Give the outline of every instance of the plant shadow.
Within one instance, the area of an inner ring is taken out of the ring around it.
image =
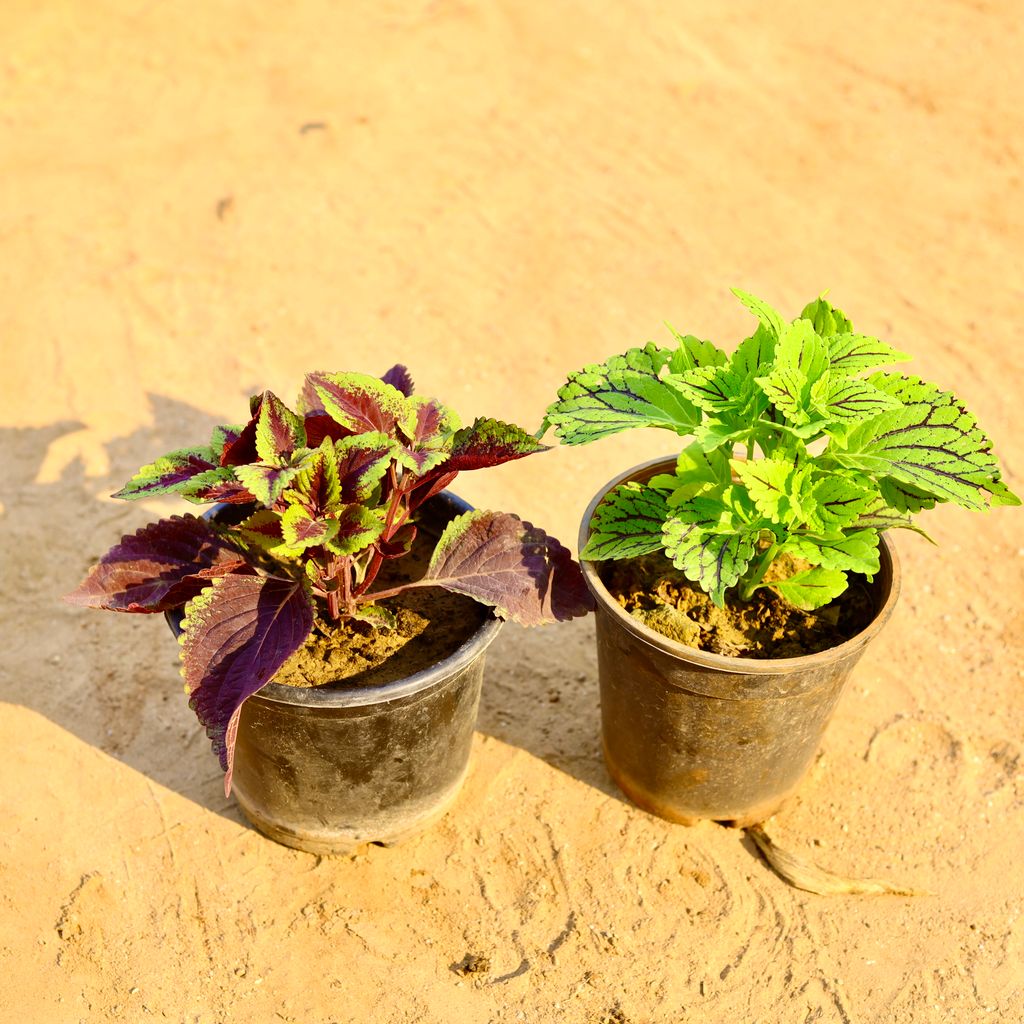
[[[5,568],[0,587],[9,639],[0,682],[0,701],[21,705],[39,713],[87,743],[130,765],[156,782],[233,821],[243,821],[233,802],[224,798],[222,774],[205,735],[188,706],[178,668],[178,650],[162,615],[115,615],[70,607],[60,599],[80,582],[91,565],[122,536],[163,515],[187,512],[194,507],[175,501],[160,507],[111,500],[107,496],[155,456],[207,437],[218,420],[189,405],[160,395],[150,395],[153,423],[100,446],[78,422],[64,421],[45,426],[0,429],[3,472],[0,476],[0,552]]]

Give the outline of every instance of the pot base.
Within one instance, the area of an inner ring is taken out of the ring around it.
[[[258,831],[277,842],[295,849],[318,855],[351,855],[368,845],[393,847],[419,836],[444,816],[456,801],[460,790],[468,773],[468,768],[446,792],[431,800],[429,806],[414,805],[401,808],[376,823],[376,827],[357,829],[319,824],[305,828],[289,827],[264,817],[236,788],[233,794],[245,817]]]
[[[603,757],[610,777],[628,799],[643,810],[674,823],[692,827],[704,821],[712,821],[722,826],[741,829],[763,823],[779,811],[796,790],[796,785],[783,794],[764,801],[754,807],[746,808],[738,815],[720,817],[683,811],[661,799],[634,783],[618,770],[609,755],[607,747],[603,744]]]

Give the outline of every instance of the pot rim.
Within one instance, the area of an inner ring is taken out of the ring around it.
[[[874,617],[867,627],[845,642],[815,654],[780,659],[757,659],[714,654],[681,644],[648,627],[627,612],[615,601],[598,574],[597,562],[579,559],[585,580],[600,610],[608,614],[622,627],[652,648],[683,661],[715,671],[749,675],[772,676],[810,669],[841,660],[857,652],[877,635],[891,615],[901,589],[901,571],[895,544],[883,531],[880,535],[881,570],[876,577],[882,588],[882,601]],[[583,550],[590,536],[590,524],[598,505],[613,488],[623,483],[651,477],[667,466],[675,466],[676,454],[645,461],[614,477],[597,492],[584,513],[579,530],[579,551]]]
[[[276,703],[311,708],[353,708],[394,702],[420,693],[447,680],[484,654],[504,624],[491,609],[486,609],[486,616],[474,633],[448,657],[427,668],[406,677],[376,685],[354,685],[347,687],[337,684],[315,687],[295,687],[269,682],[254,693],[249,699],[260,698]],[[446,504],[453,517],[474,509],[469,503],[449,491],[442,491],[424,505],[424,510],[435,502]],[[181,609],[165,612],[165,618],[176,637],[180,634]],[[231,505],[220,503],[208,509],[203,516],[212,516]]]

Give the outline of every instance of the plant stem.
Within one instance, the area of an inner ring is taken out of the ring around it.
[[[381,539],[385,542],[390,541],[392,537],[405,523],[409,515],[402,503],[406,493],[399,482],[393,464],[389,469],[389,478],[391,485],[390,501],[385,528]],[[362,582],[356,588],[353,595],[357,598],[361,597],[372,584],[376,577],[384,560],[379,549],[375,549]]]
[[[757,559],[754,563],[753,568],[741,581],[739,585],[739,598],[744,601],[749,601],[778,553],[780,545],[774,541]]]

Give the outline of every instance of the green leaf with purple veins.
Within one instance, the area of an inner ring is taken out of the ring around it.
[[[894,375],[878,374],[869,379],[871,383],[904,401],[904,407],[876,416],[855,428],[848,437],[844,449],[832,455],[842,465],[881,477],[890,477],[939,500],[952,501],[970,509],[985,509],[985,484],[998,477],[998,465],[991,449],[991,442],[955,396],[919,381],[892,381]]]
[[[681,434],[690,433],[700,421],[700,413],[672,384],[660,379],[660,372],[671,357],[671,352],[649,343],[645,348],[632,349],[601,364],[590,365],[571,375],[558,393],[558,400],[547,409],[547,420],[565,444],[582,444],[634,427],[663,427]]]
[[[811,321],[817,334],[823,338],[828,339],[835,335],[851,333],[853,329],[849,320],[842,311],[831,305],[823,295],[805,306],[799,318]]]
[[[660,550],[662,546],[662,530],[669,511],[666,501],[666,495],[650,487],[634,482],[629,482],[615,488],[607,494],[597,509],[590,525],[590,536],[579,556],[584,559],[597,560],[631,558]]]
[[[728,356],[709,341],[703,340],[691,335],[683,335],[673,329],[670,325],[666,325],[676,340],[678,348],[672,351],[667,364],[670,374],[680,374],[699,367],[725,366],[728,362]]]
[[[901,403],[893,397],[878,389],[866,381],[829,374],[812,387],[812,408],[826,419],[837,419],[847,421],[861,421],[871,416],[900,407]]]
[[[806,522],[814,503],[809,498],[810,465],[799,466],[783,458],[750,460],[733,460],[730,467],[740,478],[746,488],[747,493],[761,515],[777,524],[791,526]]]
[[[878,492],[867,477],[855,475],[829,475],[818,473],[814,479],[811,492],[811,499],[808,503],[808,526],[826,534],[842,529],[856,522],[871,508],[877,505],[879,498]]]
[[[772,337],[776,339],[780,337],[784,329],[783,320],[779,313],[766,302],[737,288],[732,288],[732,292],[750,312],[754,314]]]
[[[833,375],[854,375],[873,369],[881,365],[908,360],[910,357],[874,337],[850,333],[842,333],[827,338],[831,371]]]
[[[822,538],[803,536],[792,536],[782,549],[789,551],[813,565],[819,565],[827,569],[853,571],[872,576],[879,572],[880,564],[878,547],[879,539],[877,531],[873,529],[865,529],[850,533],[846,533],[834,538]]]
[[[540,529],[508,513],[475,510],[463,514],[450,522],[438,542],[423,581],[463,594],[494,608],[498,615],[528,626],[567,620],[587,613],[594,606],[579,567],[560,543]]]
[[[755,555],[760,530],[749,526],[744,526],[733,532],[711,532],[704,523],[673,516],[666,521],[663,530],[663,545],[666,553],[673,563],[687,578],[701,587],[718,607],[724,607],[725,592],[736,584],[747,569]]]
[[[813,611],[829,603],[846,590],[848,582],[845,572],[819,566],[798,573],[786,579],[759,585],[763,587],[767,586],[775,590],[796,607],[805,611]]]

